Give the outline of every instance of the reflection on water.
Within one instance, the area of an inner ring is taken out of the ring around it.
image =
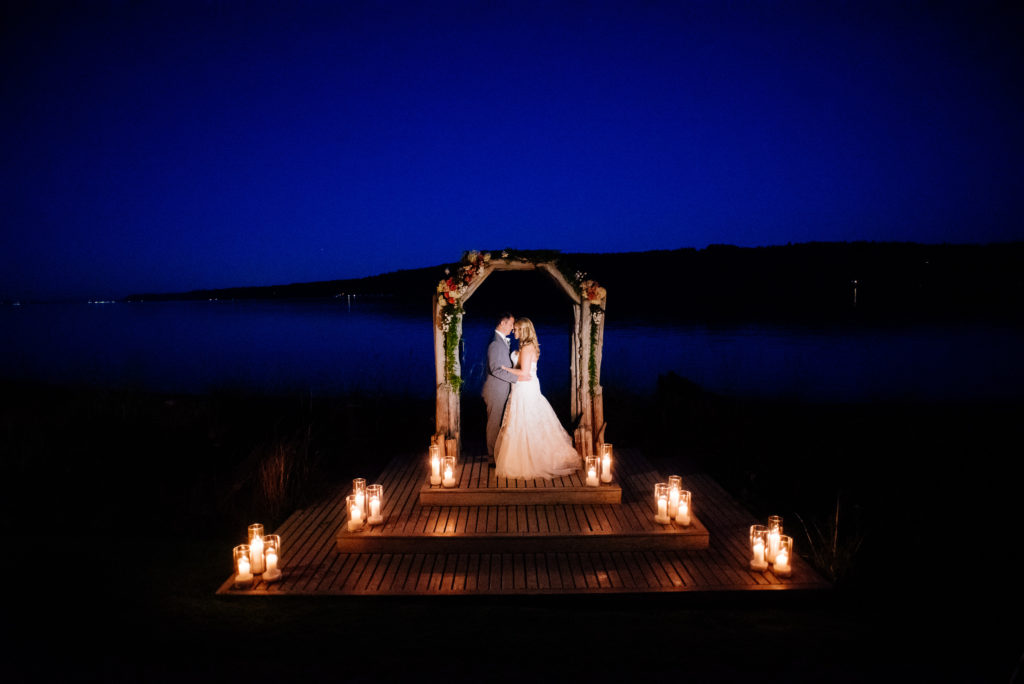
[[[428,312],[414,316],[387,302],[329,300],[294,302],[177,302],[104,305],[70,304],[37,304],[0,308],[0,347],[2,377],[183,392],[228,388],[273,392],[301,389],[324,395],[356,389],[430,397],[434,390],[433,343]],[[1020,357],[1024,333],[1019,327],[980,324],[916,325],[901,327],[859,327],[853,324],[807,325],[681,325],[617,323],[612,315],[607,321],[602,380],[607,392],[626,388],[646,394],[654,389],[658,375],[671,370],[712,391],[733,395],[798,398],[827,401],[1020,399],[1024,393],[1024,364]],[[545,394],[557,397],[569,395],[569,320],[564,323],[537,322],[542,351],[539,372]],[[494,322],[469,318],[465,325],[465,393],[480,394],[484,354]]]

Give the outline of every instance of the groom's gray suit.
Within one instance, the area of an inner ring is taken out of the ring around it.
[[[503,366],[512,367],[509,340],[496,330],[487,350],[487,365],[488,373],[484,382],[482,392],[487,411],[486,442],[488,454],[493,463],[495,441],[500,429],[505,407],[511,388],[511,383],[517,382],[517,376],[501,368]]]

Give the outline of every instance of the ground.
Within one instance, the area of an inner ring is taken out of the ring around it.
[[[339,482],[386,462],[390,454],[371,448],[386,433],[390,449],[414,448],[430,434],[429,418],[394,431],[393,415],[417,415],[418,403],[366,396],[326,399],[238,396],[174,397],[7,385],[0,404],[8,597],[5,681],[320,681],[545,681],[552,680],[619,681],[651,672],[704,682],[1011,681],[1024,649],[1017,535],[1021,516],[1006,451],[1022,416],[1019,406],[812,407],[726,400],[668,381],[657,396],[608,406],[617,419],[615,439],[646,450],[664,471],[680,461],[707,468],[756,514],[781,508],[826,522],[841,485],[843,542],[850,529],[863,532],[863,545],[830,592],[510,598],[218,597],[213,593],[230,571],[230,551],[247,523],[258,518],[271,528],[325,482]],[[271,489],[261,474],[286,457],[295,484]]]

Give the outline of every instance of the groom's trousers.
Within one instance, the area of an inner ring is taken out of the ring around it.
[[[505,384],[506,390],[503,397],[493,392],[484,395],[487,412],[486,437],[487,454],[493,461],[496,439],[501,427],[504,411],[510,391],[510,385]]]

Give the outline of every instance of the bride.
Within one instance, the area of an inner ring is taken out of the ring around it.
[[[516,368],[504,368],[518,376],[518,382],[513,382],[495,447],[496,476],[522,479],[549,478],[570,474],[580,468],[580,459],[572,445],[571,440],[546,398],[541,394],[537,372],[537,360],[539,356],[539,346],[534,326],[528,318],[519,318],[514,322],[513,334],[519,342],[520,349]]]

